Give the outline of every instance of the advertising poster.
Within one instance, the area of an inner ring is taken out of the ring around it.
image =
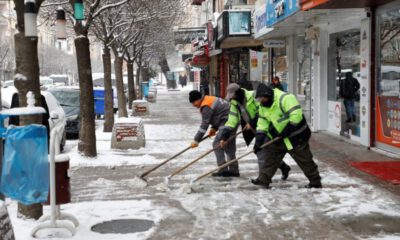
[[[229,35],[250,35],[250,19],[251,12],[229,12]]]
[[[363,19],[361,23],[360,36],[361,34],[360,45],[360,77],[358,80],[360,84],[360,143],[366,146],[370,146],[370,87],[370,81],[371,83],[370,74],[371,57],[370,38],[371,33],[370,26],[370,19]]]
[[[332,101],[328,101],[328,126],[329,130],[340,135],[341,129],[341,113],[342,109],[341,102]]]
[[[400,147],[400,98],[391,96],[381,96],[377,98],[377,140],[380,142],[397,147]]]

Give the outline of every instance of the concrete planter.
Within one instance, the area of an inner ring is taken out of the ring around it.
[[[114,125],[112,133],[111,148],[114,149],[124,150],[131,149],[140,149],[141,147],[145,147],[145,134],[143,122],[140,118],[119,118]]]

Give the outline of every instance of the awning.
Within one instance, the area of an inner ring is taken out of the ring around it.
[[[220,48],[223,49],[237,48],[244,47],[255,47],[260,46],[264,43],[262,41],[258,40],[256,40],[252,37],[229,37],[225,39],[220,43]]]
[[[362,8],[352,8],[350,9],[335,9],[329,10],[321,9],[317,9],[309,11],[300,11],[274,25],[274,29],[258,38],[260,40],[280,38],[288,37],[289,36],[304,35],[306,28],[306,26],[312,24],[315,19],[319,19],[318,22],[319,24],[323,24],[329,25],[329,23],[345,20],[348,22],[359,21],[362,15],[366,11]]]
[[[333,9],[354,8],[358,8],[373,7],[385,4],[394,1],[392,0],[302,0],[300,4],[303,11],[311,9]]]

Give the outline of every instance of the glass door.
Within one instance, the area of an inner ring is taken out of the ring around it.
[[[360,137],[360,106],[359,102],[360,74],[360,29],[352,29],[346,31],[335,33],[330,35],[330,43],[328,51],[329,58],[328,67],[328,92],[329,114],[329,129],[349,138],[354,137]]]
[[[376,145],[393,152],[400,153],[400,4],[396,2],[386,5],[378,10],[377,33],[377,74],[376,97]]]

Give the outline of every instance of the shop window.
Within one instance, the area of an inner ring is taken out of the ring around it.
[[[312,47],[310,41],[306,41],[301,37],[296,41],[298,42],[297,57],[297,66],[298,71],[296,85],[296,89],[295,91],[299,101],[302,106],[303,111],[304,115],[309,122],[311,118],[311,81],[313,72],[312,71]]]

